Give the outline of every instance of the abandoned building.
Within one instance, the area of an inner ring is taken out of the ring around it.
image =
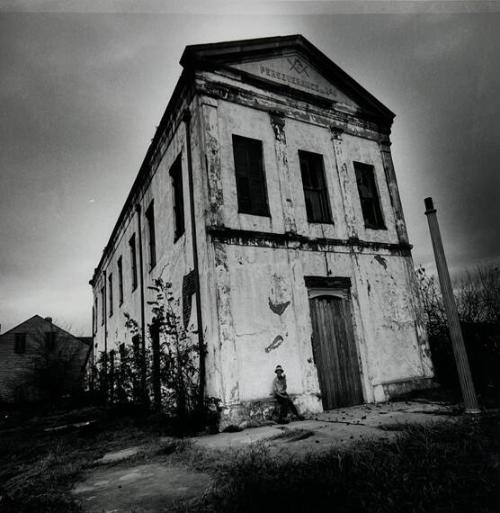
[[[0,335],[0,402],[11,403],[19,403],[43,400],[52,400],[81,389],[87,364],[92,350],[92,339],[88,337],[76,337],[54,324],[52,318],[36,315]]]
[[[146,341],[154,292],[148,288],[156,277],[172,283],[190,327],[201,326],[196,335],[207,349],[201,363],[206,396],[220,398],[224,424],[253,415],[265,414],[272,401],[270,394],[276,364],[283,365],[288,379],[288,390],[301,412],[316,412],[341,406],[386,400],[397,394],[430,385],[433,373],[418,297],[416,278],[390,150],[390,135],[394,114],[301,35],[187,46],[180,61],[183,71],[90,283],[94,294],[93,336],[96,352],[115,350],[120,343],[131,343],[124,312],[135,318]]]

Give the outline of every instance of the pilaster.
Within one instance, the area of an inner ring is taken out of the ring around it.
[[[385,137],[379,141],[379,144],[386,180],[388,187],[390,198],[394,216],[397,235],[400,243],[403,244],[409,244],[409,240],[408,236],[398,188],[392,157],[390,148],[391,142]]]
[[[217,100],[210,98],[202,98],[201,105],[203,128],[205,165],[207,174],[208,200],[207,225],[220,226],[224,225],[223,214],[223,207],[224,203],[223,192],[223,184],[219,138],[218,114],[217,109],[218,104]]]
[[[280,112],[270,112],[270,120],[275,136],[275,150],[281,197],[284,220],[285,233],[297,233],[296,222],[295,218],[291,184],[292,180],[288,163],[286,138],[285,131],[285,118]]]
[[[348,172],[348,168],[343,149],[343,137],[344,131],[336,126],[331,126],[330,129],[332,136],[332,141],[337,167],[340,185],[340,190],[342,198],[344,215],[345,219],[347,235],[349,239],[355,239],[359,238],[357,233],[356,218],[353,203],[353,196],[352,191],[355,190]]]

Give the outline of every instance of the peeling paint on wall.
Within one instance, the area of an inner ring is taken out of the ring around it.
[[[282,315],[283,313],[289,305],[291,301],[288,301],[284,303],[279,303],[277,304],[272,302],[271,298],[269,298],[269,306],[272,311],[276,314],[278,315]]]
[[[387,270],[387,263],[385,259],[385,258],[380,255],[377,255],[373,258],[381,265],[382,265],[385,270]],[[392,279],[392,276],[391,277]]]
[[[284,341],[283,337],[280,335],[277,336],[276,336],[270,345],[265,348],[265,352],[268,353],[277,348],[284,342]]]

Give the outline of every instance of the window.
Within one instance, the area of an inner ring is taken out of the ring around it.
[[[148,228],[149,242],[149,258],[150,270],[152,270],[156,264],[155,232],[154,211],[154,205],[152,200],[146,212],[146,216]]]
[[[110,273],[108,277],[108,285],[109,311],[109,316],[110,318],[113,314],[113,278],[112,273]]]
[[[129,241],[131,264],[132,291],[137,288],[137,257],[136,252],[135,233]]]
[[[97,321],[98,309],[98,300],[97,295],[94,300],[93,317],[93,334],[96,334],[97,330],[97,326],[98,320]]]
[[[101,289],[101,325],[105,324],[104,323],[105,317],[105,288],[104,285]]]
[[[120,256],[117,263],[118,268],[119,292],[119,304],[121,305],[123,302],[123,268],[122,257]]]
[[[354,162],[354,166],[357,184],[365,225],[367,228],[384,229],[385,227],[382,215],[375,178],[374,167],[365,163]]]
[[[16,333],[15,336],[15,345],[14,349],[15,353],[20,354],[21,354],[25,353],[26,349],[26,334],[24,333]]]
[[[238,212],[243,213],[265,216],[269,216],[265,178],[263,163],[262,141],[234,135],[232,137],[238,204]]]
[[[182,177],[182,170],[181,155],[179,155],[169,171],[172,179],[173,197],[174,210],[175,230],[174,240],[176,240],[185,232],[184,217],[183,186]]]
[[[45,332],[45,347],[46,351],[53,351],[55,348],[56,333],[54,332]]]
[[[315,153],[299,150],[299,159],[308,221],[312,223],[327,223],[331,222],[331,216],[325,179],[323,156]]]

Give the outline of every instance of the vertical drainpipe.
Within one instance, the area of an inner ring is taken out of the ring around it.
[[[191,226],[191,232],[195,285],[198,339],[199,357],[199,391],[198,404],[201,412],[203,412],[205,389],[205,350],[204,343],[200,285],[198,256],[196,230],[194,195],[193,173],[192,166],[191,141],[190,129],[191,115],[189,109],[185,109],[183,117],[183,121],[185,122],[187,155],[189,190]]]
[[[137,213],[138,229],[139,262],[140,284],[141,323],[141,350],[142,354],[141,371],[141,388],[142,398],[145,403],[146,397],[146,338],[145,315],[144,283],[143,268],[143,255],[142,240],[141,217],[141,207],[139,203],[137,203],[135,208]]]

